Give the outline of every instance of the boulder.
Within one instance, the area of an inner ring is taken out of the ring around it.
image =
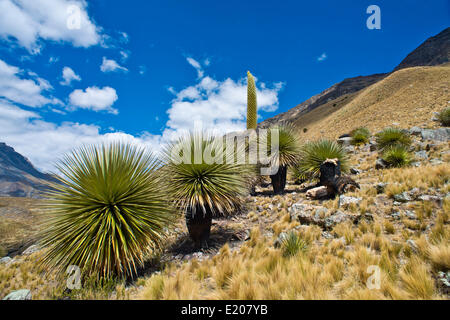
[[[9,264],[12,260],[12,258],[11,258],[7,256],[8,257],[4,257],[0,259],[0,264]]]
[[[324,219],[324,227],[327,229],[331,229],[336,225],[343,222],[350,220],[350,216],[346,214],[341,211],[337,211],[337,212],[330,216]]]
[[[23,289],[21,290],[14,291],[7,295],[3,300],[30,300],[32,299],[32,295],[30,291],[31,290]]]
[[[428,158],[427,152],[424,150],[422,150],[418,152],[415,152],[415,158],[423,160],[427,160]]]
[[[337,140],[338,144],[339,144],[343,146],[350,146],[352,144],[353,138],[349,137],[342,137]]]
[[[413,199],[408,192],[402,192],[404,193],[394,195],[394,200],[398,202],[402,202],[403,203],[413,201]]]
[[[382,159],[377,159],[376,163],[375,164],[375,168],[378,170],[387,168],[388,164]]]
[[[435,130],[429,129],[425,129],[421,131],[421,135],[423,140],[443,141],[444,142],[450,140],[450,128],[440,128]]]
[[[360,204],[358,203],[362,201],[362,198],[359,198],[347,196],[341,196],[340,199],[340,205],[344,207],[349,205],[352,204]]]

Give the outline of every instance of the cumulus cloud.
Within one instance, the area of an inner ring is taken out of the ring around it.
[[[12,102],[17,103],[31,107],[40,107],[47,104],[61,104],[60,100],[50,97],[44,96],[44,92],[53,89],[47,80],[39,77],[36,73],[30,72],[27,73],[17,67],[9,65],[7,63],[0,59],[0,98],[6,99]]]
[[[105,111],[109,113],[118,114],[118,110],[111,107],[118,99],[118,97],[115,89],[110,87],[99,88],[97,87],[89,87],[83,91],[78,89],[72,92],[69,96],[70,103],[72,108],[75,109],[79,108],[84,109],[92,110],[97,112],[101,111]]]
[[[81,81],[81,77],[74,72],[70,67],[64,67],[63,70],[62,76],[64,80],[60,82],[61,85],[68,86],[70,85],[72,81]]]
[[[67,42],[77,47],[89,47],[97,44],[101,42],[100,30],[89,17],[87,10],[87,2],[82,0],[0,0],[0,38],[16,43],[34,54],[40,52],[40,44],[41,40],[47,40],[61,42]]]
[[[128,69],[119,65],[116,61],[111,59],[112,60],[105,58],[107,57],[103,57],[102,65],[100,67],[101,71],[106,73],[107,72],[112,72],[121,71],[128,72]]]
[[[183,89],[177,92],[170,86],[169,91],[175,95],[170,108],[167,112],[169,117],[165,130],[163,134],[165,139],[171,139],[181,134],[186,131],[192,130],[196,121],[201,123],[204,129],[211,130],[221,134],[245,129],[246,125],[247,91],[246,79],[242,79],[235,81],[229,78],[223,81],[219,81],[205,75],[197,84]],[[269,89],[265,84],[261,83],[257,89],[259,110],[270,112],[275,111],[278,107],[278,93],[283,88],[283,83],[275,83]]]
[[[326,60],[328,57],[326,53],[322,53],[317,59],[317,61],[321,62],[322,61]]]
[[[132,143],[142,147],[146,147],[150,150],[158,150],[160,145],[160,136],[155,136],[148,133],[144,132],[136,137],[122,132],[117,132],[101,133],[99,126],[69,122],[65,122],[60,125],[42,120],[36,113],[31,112],[24,110],[5,101],[0,100],[0,134],[2,141],[15,148],[16,151],[29,158],[34,165],[41,170],[46,171],[51,171],[55,170],[54,163],[63,156],[62,155],[83,144],[94,144],[111,141],[124,141]]]

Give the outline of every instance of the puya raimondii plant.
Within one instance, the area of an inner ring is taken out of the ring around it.
[[[252,74],[248,71],[247,74],[248,83],[247,86],[247,128],[248,130],[257,128],[257,94],[256,89],[255,80]]]
[[[47,194],[44,206],[46,216],[42,238],[43,245],[48,248],[42,262],[46,267],[59,269],[63,273],[69,265],[76,265],[89,277],[94,276],[99,279],[124,278],[135,274],[138,267],[142,265],[146,256],[156,253],[160,249],[173,222],[175,216],[166,199],[166,195],[161,188],[162,180],[159,174],[160,163],[149,153],[132,145],[120,142],[100,145],[84,146],[65,156],[57,165],[60,173],[57,177],[60,183],[52,183]]]
[[[185,215],[187,228],[196,248],[200,248],[206,246],[209,239],[212,221],[214,217],[228,216],[239,210],[242,204],[242,198],[245,194],[246,188],[246,178],[250,166],[235,161],[235,155],[246,151],[244,150],[236,150],[234,143],[230,146],[224,143],[224,137],[219,138],[203,133],[191,133],[169,144],[164,148],[163,155],[164,169],[166,176],[168,195]]]

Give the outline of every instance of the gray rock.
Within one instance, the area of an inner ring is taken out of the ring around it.
[[[32,295],[30,291],[31,290],[24,289],[20,290],[14,291],[7,295],[3,300],[32,300]]]
[[[351,168],[350,170],[351,174],[358,175],[362,173],[362,171],[358,169],[354,168]]]
[[[347,196],[341,196],[340,199],[340,204],[343,206],[347,206],[351,204],[358,204],[361,200],[362,202],[362,198],[351,197]]]
[[[377,159],[376,163],[375,164],[375,168],[378,170],[387,168],[388,164],[382,159]]]
[[[418,152],[415,152],[415,158],[421,159],[423,160],[427,160],[428,158],[427,152],[424,150],[422,150]]]
[[[412,197],[410,196],[408,192],[402,192],[404,193],[394,195],[394,199],[395,201],[404,203],[406,202],[413,201]]]
[[[434,166],[436,165],[440,165],[443,164],[443,161],[439,159],[433,158],[435,159],[432,159],[430,160],[430,164]]]
[[[299,202],[294,204],[290,207],[288,211],[290,215],[291,221],[299,220],[302,223],[309,223],[311,222],[307,220],[312,220],[312,212],[314,209],[314,207],[310,205]]]
[[[419,249],[417,245],[414,241],[415,240],[410,239],[406,242],[412,250],[413,252],[417,254],[419,251]]]
[[[414,128],[413,126],[410,130],[410,134],[412,135],[419,136],[422,134],[422,129],[416,126]]]
[[[26,255],[30,255],[40,250],[40,247],[37,245],[33,245],[29,247],[21,254]]]
[[[389,215],[393,218],[392,219],[396,220],[400,220],[401,218],[401,212],[397,212],[399,211],[391,213],[391,215]]]
[[[287,238],[288,234],[285,232],[281,232],[283,233],[280,233],[276,240],[275,240],[273,244],[275,248],[280,248],[284,240]]]
[[[425,129],[421,131],[421,135],[423,140],[443,141],[444,142],[450,140],[450,128],[441,128],[433,130],[429,129]]]
[[[322,233],[322,237],[324,237],[326,239],[333,239],[334,237],[332,234],[326,231],[325,231],[323,232]]]
[[[348,145],[344,147],[344,150],[348,153],[354,153],[355,151],[355,146],[351,145]]]
[[[433,202],[441,206],[443,202],[443,198],[438,196],[426,195],[422,195],[417,198],[417,199],[421,201],[429,202]]]
[[[410,219],[414,220],[418,218],[417,217],[416,214],[412,211],[407,210],[406,212],[405,210],[405,215]]]
[[[326,216],[327,212],[328,214],[328,209],[324,207],[320,208],[319,208],[315,210],[315,216],[318,217],[322,216]]]
[[[12,258],[11,258],[7,256],[8,257],[4,257],[0,259],[0,264],[9,264],[12,260]]]
[[[350,217],[346,214],[341,211],[337,211],[336,213],[326,218],[324,222],[325,222],[324,225],[325,228],[330,229],[336,225],[340,223],[344,222],[350,219]]]
[[[342,137],[337,140],[338,143],[344,146],[350,146],[352,144],[352,140],[354,140],[350,137]]]

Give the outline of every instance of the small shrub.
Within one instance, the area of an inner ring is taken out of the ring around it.
[[[308,128],[304,128],[303,131],[305,134],[308,130]]]
[[[447,107],[438,114],[438,119],[444,127],[445,126],[450,126],[450,107]]]
[[[367,128],[363,127],[361,127],[356,129],[351,132],[352,142],[352,144],[356,145],[365,144],[369,142],[370,136],[370,132]]]
[[[394,128],[387,128],[376,134],[376,141],[379,149],[385,149],[394,146],[400,146],[409,147],[411,143],[411,139],[409,134],[404,131],[400,129]]]
[[[325,140],[321,140],[316,142],[310,142],[304,145],[301,150],[300,155],[300,161],[298,167],[301,171],[313,177],[318,177],[320,174],[320,166],[325,160],[330,159],[339,159],[341,166],[341,171],[345,173],[349,170],[349,165],[348,163],[349,159],[347,153],[342,146],[337,143],[333,141]]]
[[[284,256],[287,257],[293,256],[297,254],[298,252],[302,252],[306,251],[308,246],[306,242],[302,239],[300,237],[296,232],[292,231],[287,234],[287,236],[282,240],[281,245],[282,251]]]
[[[397,145],[390,147],[383,152],[382,159],[391,167],[403,167],[407,165],[411,162],[411,158],[410,154],[405,146]]]

